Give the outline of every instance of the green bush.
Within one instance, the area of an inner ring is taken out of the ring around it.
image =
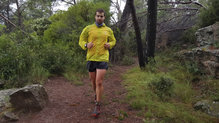
[[[45,69],[41,69],[35,70],[35,68],[40,68],[40,67],[37,56],[34,52],[29,46],[24,43],[26,42],[17,43],[8,38],[11,35],[4,35],[0,37],[0,75],[1,73],[0,79],[6,81],[5,88],[17,87],[21,87],[25,85],[33,80],[36,74],[37,74],[37,78],[40,78],[41,81],[44,78],[41,73],[46,73]],[[40,80],[35,78],[36,82],[37,81]]]
[[[0,35],[5,31],[3,30],[7,27],[4,25],[0,24]]]
[[[182,42],[184,43],[188,43],[194,45],[196,42],[196,38],[195,33],[197,30],[197,28],[195,27],[193,27],[189,29],[184,32],[180,40],[184,41]]]
[[[154,58],[148,58],[148,63],[145,68],[145,70],[150,72],[155,73],[157,72],[157,64]]]
[[[125,55],[122,60],[122,65],[130,65],[134,64],[135,60],[134,62],[134,59],[130,56]]]
[[[163,76],[158,76],[160,77],[155,78],[148,84],[149,86],[153,91],[155,93],[162,99],[166,98],[164,97],[167,96],[171,96],[173,88],[173,84],[174,84],[173,80],[167,77]]]
[[[44,18],[39,18],[35,20],[34,19],[32,27],[33,29],[37,34],[37,35],[42,36],[43,36],[44,32],[49,26],[51,23],[48,19]]]
[[[187,63],[186,61],[184,65],[185,67],[188,71],[190,73],[194,75],[200,75],[204,74],[204,73],[203,69],[202,71],[198,63],[196,62],[191,62],[187,61]]]
[[[5,79],[10,79],[16,76],[16,75],[20,76],[24,73],[28,73],[28,70],[31,68],[34,57],[34,55],[32,51],[29,48],[22,45],[16,45],[11,41],[6,38],[4,40],[0,39],[1,45],[0,43],[1,51],[1,58],[0,62],[2,77]],[[2,38],[4,38],[3,36]]]
[[[55,74],[60,74],[66,71],[65,70],[65,69],[70,66],[73,61],[72,54],[71,50],[67,49],[69,48],[60,44],[48,44],[46,45],[45,45],[41,52],[41,56],[40,54],[42,60],[41,62],[42,66],[50,72],[50,73]]]
[[[201,27],[203,27],[211,25],[218,21],[219,21],[219,6],[218,8],[219,4],[219,1],[217,0],[209,0],[208,2],[208,6],[205,10],[204,7],[201,11],[200,16],[200,21],[199,23]]]

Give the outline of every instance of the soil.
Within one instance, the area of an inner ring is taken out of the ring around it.
[[[127,93],[122,82],[122,74],[124,73],[133,66],[124,66],[114,65],[109,68],[103,82],[104,90],[104,94],[102,99],[101,112],[100,116],[96,119],[91,116],[91,114],[94,108],[94,93],[92,89],[91,83],[88,77],[82,79],[83,85],[76,85],[62,77],[52,77],[46,82],[44,86],[48,94],[49,98],[49,102],[47,106],[42,110],[40,112],[21,115],[18,123],[118,123],[122,122],[127,123],[139,123],[143,122],[143,118],[137,115],[137,111],[131,108],[128,103],[125,99]]]

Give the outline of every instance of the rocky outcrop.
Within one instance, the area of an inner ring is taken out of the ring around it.
[[[214,45],[219,43],[219,22],[218,22],[213,25],[200,29],[196,32],[196,34],[198,45],[199,47],[189,50],[180,51],[178,55],[180,58],[185,59],[191,61],[195,62],[193,63],[198,63],[198,67],[202,69],[204,69],[205,72],[214,77],[217,79],[219,79],[219,51],[218,47],[213,47],[216,46]],[[217,101],[201,100],[203,101],[199,101],[193,106],[195,110],[200,110],[212,116],[215,116],[219,118],[219,102]]]
[[[200,67],[206,71],[209,75],[211,75],[216,78],[219,79],[219,49],[216,47],[213,46],[218,43],[219,43],[219,22],[218,22],[213,25],[200,29],[196,32],[197,39],[198,45],[201,47],[198,47],[188,51],[189,50],[182,51],[178,54],[181,58],[196,62],[199,66]]]
[[[219,102],[215,102],[215,101],[212,102],[208,100],[201,100],[203,101],[199,101],[193,106],[196,110],[200,110],[212,116],[215,116],[219,118]]]
[[[4,90],[0,91],[0,113],[1,111],[0,118],[0,122],[4,122],[17,121],[18,119],[18,117],[14,111],[19,111],[21,110],[27,112],[33,112],[41,110],[45,107],[48,102],[48,96],[43,86],[41,85],[36,84],[34,85],[29,85],[22,88],[16,89],[12,89]],[[11,110],[12,109],[14,110]]]
[[[185,59],[198,63],[199,67],[203,69],[204,69],[205,72],[210,75],[218,79],[219,79],[219,49],[210,50],[209,48],[196,48],[188,51],[186,50],[179,52],[179,56],[184,59]]]
[[[206,46],[210,46],[216,43],[217,42],[219,42],[219,22],[216,23],[207,27],[202,28],[198,30],[195,34],[197,38],[198,45],[201,47]]]
[[[204,67],[206,68],[207,72],[209,72],[209,74],[213,76],[218,79],[219,79],[219,63],[217,62],[212,61],[208,60],[208,61],[203,62]]]

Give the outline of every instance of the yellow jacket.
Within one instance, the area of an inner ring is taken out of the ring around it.
[[[80,36],[79,45],[80,45],[82,49],[86,50],[87,49],[85,46],[86,43],[93,42],[93,47],[87,50],[87,55],[86,57],[87,61],[95,61],[108,62],[109,60],[109,50],[107,49],[105,49],[104,44],[108,42],[110,45],[110,49],[111,49],[115,46],[116,42],[116,40],[115,38],[112,30],[104,24],[100,27],[97,27],[95,23],[93,24],[88,26],[84,28]]]

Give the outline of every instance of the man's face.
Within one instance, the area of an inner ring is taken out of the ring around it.
[[[95,19],[98,24],[102,24],[104,22],[105,18],[104,13],[102,13],[96,12]]]

